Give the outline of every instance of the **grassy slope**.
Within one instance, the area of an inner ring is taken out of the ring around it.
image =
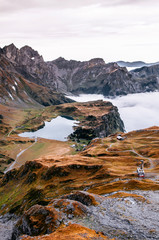
[[[39,189],[43,195],[43,200],[50,199],[64,194],[69,193],[73,190],[81,190],[88,189],[89,192],[99,194],[113,193],[114,192],[124,190],[128,191],[133,190],[159,190],[158,178],[156,174],[158,171],[158,156],[156,150],[156,144],[159,138],[159,130],[148,130],[150,129],[139,132],[134,132],[126,134],[126,139],[123,141],[117,141],[115,136],[99,140],[94,140],[86,150],[76,155],[58,156],[51,153],[33,162],[34,167],[24,166],[22,166],[20,170],[13,173],[12,180],[0,188],[0,194],[1,198],[0,205],[0,209],[4,204],[8,204],[1,210],[6,211],[8,206],[12,210],[20,204],[26,210],[32,203],[26,202],[23,206],[22,202],[26,197],[26,193],[31,189]],[[139,179],[136,173],[136,169],[139,165],[141,159],[144,159],[146,176],[145,179]],[[142,156],[136,155],[143,150],[143,146],[148,152]],[[35,175],[36,176],[33,181],[29,182],[30,177]],[[39,168],[35,167],[39,163]],[[152,156],[149,158],[150,151]],[[132,152],[133,149],[136,153]]]
[[[32,129],[36,129],[42,124],[44,120],[53,118],[57,116],[57,114],[51,111],[48,114],[47,108],[39,109],[35,108],[31,109],[26,109],[10,108],[4,105],[0,105],[0,113],[3,117],[2,122],[0,125],[1,129],[0,134],[0,152],[1,156],[0,161],[0,171],[4,171],[10,162],[8,159],[11,158],[11,160],[15,159],[17,154],[21,151],[27,148],[33,144],[34,140],[32,139],[17,137],[19,136],[14,133],[18,133]],[[19,157],[19,163],[15,166],[20,166],[29,160],[33,160],[35,158],[52,153],[57,154],[67,154],[70,150],[69,144],[67,143],[56,141],[40,139],[37,143],[30,148]]]
[[[128,191],[135,190],[150,190],[152,191],[159,190],[158,176],[159,170],[159,152],[158,148],[159,138],[159,128],[154,128],[141,131],[136,131],[124,134],[125,140],[121,141],[117,140],[115,135],[102,139],[95,139],[90,144],[83,152],[73,152],[70,147],[70,143],[41,139],[34,145],[21,155],[18,163],[15,167],[21,166],[19,170],[13,170],[4,177],[0,189],[0,213],[3,214],[7,212],[21,214],[35,204],[41,204],[46,205],[53,199],[77,190],[86,190],[91,193],[100,194],[116,193],[109,197],[119,198],[132,197],[140,200],[144,202],[145,200],[142,196],[133,194]],[[12,133],[16,131],[17,133],[28,129],[37,128],[44,119],[50,119],[57,116],[61,110],[54,107],[50,107],[45,109],[32,109],[24,110],[3,108],[3,127],[7,124],[8,128],[6,133],[1,134],[1,144],[0,151],[7,156],[14,158],[19,151],[33,144],[29,139],[21,138]],[[136,169],[139,165],[141,159],[144,159],[145,169],[146,175],[145,179],[139,179],[136,173]],[[48,235],[48,239],[53,239],[61,236],[66,233],[56,231],[55,234]],[[67,237],[71,237],[70,233],[74,230],[72,225]],[[37,160],[29,162],[22,166],[27,160],[37,159]],[[78,237],[78,228],[75,232],[75,237]],[[85,233],[90,237],[89,228]],[[20,129],[14,128],[17,126],[24,126]],[[91,238],[97,237],[95,232]],[[1,167],[4,169],[6,165],[4,163]],[[77,111],[74,116],[77,117]],[[44,235],[41,239],[45,239]],[[80,228],[79,224],[77,227]]]

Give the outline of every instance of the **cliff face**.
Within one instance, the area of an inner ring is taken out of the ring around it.
[[[131,71],[131,73],[136,80],[137,80],[138,88],[143,89],[145,89],[145,91],[154,91],[159,90],[159,64],[157,64],[152,66],[146,67],[147,66]]]
[[[49,64],[55,64],[57,68],[57,72],[56,78],[62,80],[66,91],[76,94],[85,93],[97,93],[102,94],[106,96],[113,96],[125,94],[130,91],[135,92],[132,81],[131,80],[131,76],[125,68],[120,68],[116,63],[112,63],[106,64],[103,59],[93,59],[87,62],[83,62],[67,61],[60,58]]]
[[[124,126],[123,122],[120,117],[120,116],[116,107],[115,107],[109,102],[95,101],[97,102],[89,102],[84,108],[86,107],[86,113],[87,113],[85,117],[79,125],[80,126],[76,127],[75,132],[70,136],[78,139],[82,138],[91,139],[95,137],[99,137],[101,138],[117,132],[124,132]],[[90,108],[91,107],[94,111],[93,113],[93,111],[89,112]],[[100,113],[97,114],[95,113],[96,111]]]
[[[102,138],[114,133],[119,132],[124,132],[124,124],[120,117],[117,107],[113,106],[111,102],[101,101],[103,100],[99,100],[97,101],[92,101],[84,103],[75,103],[63,104],[59,106],[55,107],[50,107],[49,111],[53,111],[58,113],[58,115],[63,115],[72,117],[79,121],[78,125],[74,127],[75,130],[73,134],[69,135],[72,140],[78,140],[83,139],[90,140],[96,137],[98,137]]]
[[[49,86],[50,89],[55,90],[56,88],[56,81],[54,71],[54,67],[50,66],[45,61],[44,63],[43,57],[39,55],[39,53],[28,46],[25,46],[20,49],[16,48],[15,44],[10,44],[12,45],[7,46],[2,49],[1,50],[1,54],[7,58],[12,64],[17,72],[21,74],[25,78],[37,84],[44,86]]]
[[[71,100],[67,98],[62,94],[52,90],[39,84],[28,81],[22,74],[17,71],[17,65],[15,62],[16,59],[19,59],[16,61],[25,62],[19,57],[18,53],[16,55],[16,51],[18,52],[18,50],[12,46],[10,47],[15,55],[10,55],[10,51],[6,49],[6,57],[2,54],[0,54],[0,103],[3,104],[11,106],[27,107],[32,106],[39,106],[43,105],[46,106],[64,103],[67,102],[72,102]],[[17,56],[16,58],[14,57]],[[10,56],[10,61],[9,59]]]
[[[87,61],[83,62],[77,61],[72,60],[68,61],[61,57],[53,61],[45,62],[42,57],[38,53],[30,47],[26,46],[20,49],[16,48],[12,43],[11,45],[7,46],[2,49],[0,49],[1,55],[5,56],[9,62],[11,62],[17,72],[30,81],[43,86],[46,86],[50,89],[55,90],[59,92],[66,93],[80,94],[81,93],[91,93],[102,94],[106,96],[111,96],[124,95],[130,93],[132,93],[158,90],[159,86],[151,81],[157,81],[148,77],[143,78],[133,73],[128,72],[126,68],[120,66],[116,63],[112,63],[106,64],[103,59],[97,58]]]

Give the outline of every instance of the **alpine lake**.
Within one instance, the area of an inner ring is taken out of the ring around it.
[[[38,137],[43,138],[56,140],[63,141],[67,141],[68,136],[74,131],[73,126],[77,125],[78,123],[78,121],[77,121],[72,118],[65,116],[58,116],[50,121],[50,122],[45,121],[45,126],[42,128],[36,131],[32,132],[24,132],[18,135],[21,137],[38,138]]]

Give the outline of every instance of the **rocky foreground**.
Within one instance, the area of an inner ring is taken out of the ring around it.
[[[74,155],[59,156],[50,154],[26,163],[18,169],[14,169],[6,173],[1,180],[0,191],[0,210],[1,214],[10,214],[18,217],[17,221],[12,232],[12,239],[44,239],[101,239],[113,238],[118,239],[158,239],[159,220],[158,216],[159,176],[159,151],[158,146],[159,140],[159,127],[152,128],[131,132],[123,135],[124,140],[118,141],[115,134],[102,139],[98,138],[94,139],[84,150]],[[140,164],[140,159],[144,159],[145,179],[137,178],[136,169]]]

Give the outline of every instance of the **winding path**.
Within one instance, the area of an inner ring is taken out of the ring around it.
[[[21,155],[35,144],[36,144],[38,139],[36,138],[38,137],[33,138],[35,139],[34,143],[25,149],[18,153],[15,160],[4,172],[5,173],[6,173],[14,168],[15,164],[16,164],[18,159]]]
[[[154,168],[154,164],[152,160],[151,159],[140,154],[136,152],[134,148],[129,150],[117,151],[109,151],[110,147],[111,148],[113,144],[114,143],[110,144],[110,146],[106,148],[106,151],[109,152],[131,152],[144,159],[148,160],[150,164],[150,167],[146,169],[149,170],[150,170]]]

